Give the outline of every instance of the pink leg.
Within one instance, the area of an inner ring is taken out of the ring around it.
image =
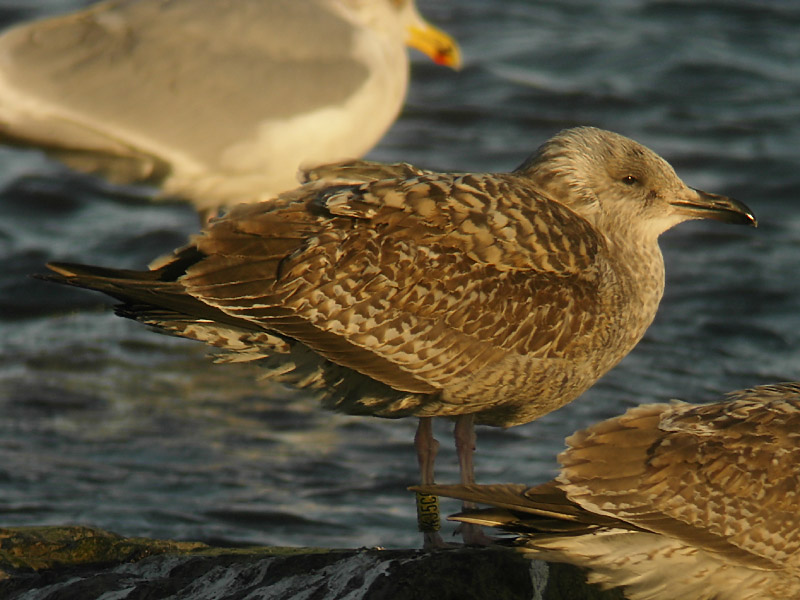
[[[460,480],[462,485],[470,485],[475,484],[473,456],[476,444],[476,437],[474,427],[474,414],[459,415],[455,420],[454,432],[455,444],[459,461],[460,471]],[[470,545],[488,545],[492,539],[484,534],[480,526],[473,524],[462,523],[457,530],[461,534],[465,544]],[[461,506],[464,511],[473,509],[477,506],[472,502],[465,501]]]
[[[466,415],[459,415],[456,419],[454,429],[455,444],[459,462],[462,485],[470,485],[475,483],[474,473],[473,454],[475,449],[476,439],[474,428],[474,415],[468,414]]]
[[[421,484],[426,485],[435,483],[434,474],[434,465],[439,446],[438,441],[433,437],[432,422],[432,417],[420,417],[415,439],[415,445],[419,464]],[[423,548],[428,549],[446,546],[438,532],[439,526],[438,499],[429,496],[423,497],[417,493],[418,517],[418,523],[424,535]],[[434,510],[424,515],[422,514],[423,506]],[[433,504],[425,504],[429,499]]]

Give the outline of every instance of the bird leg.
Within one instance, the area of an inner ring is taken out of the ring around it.
[[[473,414],[466,414],[456,417],[454,432],[455,444],[459,461],[461,485],[467,485],[475,484],[473,456],[476,444],[476,439]],[[461,534],[465,544],[470,545],[488,545],[492,542],[491,538],[485,535],[479,525],[467,523],[461,523],[455,532]],[[466,511],[476,508],[475,502],[463,501],[462,510]]]
[[[434,465],[439,446],[438,442],[433,436],[432,417],[420,417],[414,441],[419,464],[421,485],[429,485],[434,483]],[[424,534],[423,549],[429,549],[447,546],[439,533],[440,523],[438,500],[437,496],[417,492],[417,509],[418,527]]]

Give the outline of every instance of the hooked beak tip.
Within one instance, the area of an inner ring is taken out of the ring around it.
[[[758,221],[752,210],[745,204],[732,198],[693,189],[696,194],[696,198],[689,200],[679,200],[671,203],[690,218],[699,219],[710,219],[732,224],[738,224],[758,227]]]

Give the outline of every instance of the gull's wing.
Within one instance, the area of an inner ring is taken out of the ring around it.
[[[515,355],[560,360],[563,339],[603,316],[596,298],[604,242],[588,223],[561,205],[544,197],[513,175],[438,175],[336,188],[283,205],[240,206],[193,241],[204,258],[189,267],[180,281],[188,294],[235,317],[302,342],[326,358],[405,392],[428,393],[472,379],[476,371]]]
[[[639,406],[618,417],[604,421],[568,437],[569,448],[559,457],[564,467],[556,480],[531,488],[519,485],[442,485],[420,486],[410,489],[490,505],[497,508],[465,511],[452,519],[496,527],[528,538],[518,543],[545,553],[557,549],[560,558],[604,569],[602,556],[587,558],[607,540],[610,557],[617,537],[633,556],[635,547],[672,547],[677,566],[690,549],[717,561],[757,570],[774,571],[797,569],[800,545],[798,493],[800,486],[800,450],[797,443],[800,427],[800,384],[792,383],[755,388],[732,394],[729,401],[706,405],[680,403]],[[649,536],[624,538],[619,536],[638,532]],[[670,551],[660,557],[670,559]],[[623,569],[624,559],[616,567]]]
[[[728,402],[697,406],[682,403],[642,406],[568,437],[569,449],[560,456],[563,468],[558,480],[570,499],[590,512],[622,520],[645,529],[682,540],[687,545],[722,553],[731,560],[761,564],[763,568],[779,568],[788,560],[797,564],[800,547],[800,513],[797,500],[800,489],[800,447],[797,443],[800,420],[797,385],[782,388],[775,399],[744,394]]]
[[[99,289],[125,302],[119,314],[245,354],[263,332],[271,333],[267,345],[300,343],[324,359],[403,393],[432,395],[424,409],[440,414],[462,409],[465,401],[486,408],[507,398],[486,399],[470,386],[493,386],[495,373],[508,378],[508,363],[526,367],[534,362],[564,363],[570,348],[564,345],[606,317],[598,292],[607,271],[604,239],[583,218],[537,192],[526,179],[513,175],[459,175],[435,174],[400,180],[379,180],[359,185],[329,186],[323,181],[309,184],[271,202],[237,206],[152,271],[140,273],[61,265],[53,266],[67,283]],[[388,409],[363,407],[390,416],[411,409],[399,403]],[[445,388],[452,397],[444,407],[436,393]],[[527,386],[525,379],[514,376],[511,386]]]
[[[102,3],[80,12],[18,26],[0,37],[0,129],[7,140],[47,147],[76,168],[104,171],[118,180],[161,178],[171,171],[202,173],[213,171],[230,176],[253,169],[280,170],[278,190],[265,185],[263,191],[275,192],[292,186],[300,161],[297,145],[311,148],[305,158],[319,161],[313,150],[320,137],[303,127],[335,118],[371,75],[371,68],[356,50],[357,28],[331,9],[331,3],[320,0],[238,0],[232,4],[213,0],[123,0]],[[328,160],[365,152],[375,139],[358,141],[358,132],[340,142],[340,153],[325,154]],[[396,76],[404,83],[407,74],[403,71]]]

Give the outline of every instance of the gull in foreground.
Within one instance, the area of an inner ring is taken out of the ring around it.
[[[200,340],[222,349],[230,360],[260,362],[274,379],[321,392],[325,407],[348,413],[392,418],[421,417],[416,439],[422,483],[432,483],[436,444],[431,432],[431,417],[453,417],[463,484],[473,483],[474,423],[508,427],[530,421],[575,399],[635,347],[654,317],[664,286],[664,264],[656,239],[663,231],[685,220],[703,218],[754,225],[755,217],[741,202],[688,188],[661,157],[627,137],[584,126],[559,132],[511,174],[454,174],[423,172],[406,165],[351,164],[322,170],[310,176],[311,182],[270,202],[240,205],[146,272],[59,263],[49,265],[55,281],[100,290],[120,301],[117,313],[179,336]],[[428,533],[426,545],[441,543],[438,534]]]
[[[636,600],[786,600],[800,596],[800,383],[787,383],[730,393],[726,401],[701,406],[681,402],[640,406],[567,437],[568,449],[558,457],[563,467],[556,480],[531,488],[521,485],[426,486],[426,492],[492,505],[498,508],[471,511],[450,517],[456,520],[495,527],[521,536],[510,542],[531,557],[588,567],[591,580],[605,587],[623,586],[626,597]]]
[[[398,116],[407,90],[409,65],[406,45],[419,49],[438,63],[457,68],[460,63],[459,49],[451,38],[423,21],[413,0],[169,0],[116,0],[97,4],[78,12],[16,26],[0,36],[0,139],[8,143],[41,147],[77,170],[103,173],[115,182],[145,181],[162,184],[164,196],[189,198],[200,210],[212,212],[222,205],[269,197],[296,186],[298,167],[360,157],[375,145]]]

